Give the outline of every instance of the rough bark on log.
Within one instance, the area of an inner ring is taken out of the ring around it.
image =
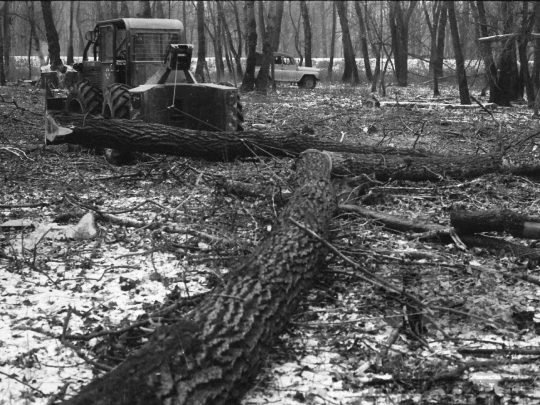
[[[106,119],[75,114],[46,116],[46,135],[48,144],[57,144],[70,143],[92,148],[97,147],[148,153],[157,153],[221,161],[258,156],[283,156],[294,157],[308,149],[312,149],[363,154],[378,153],[388,155],[392,154],[418,156],[428,156],[428,153],[414,149],[380,148],[367,145],[357,145],[321,140],[316,137],[295,132],[282,133],[258,131],[228,132],[211,132],[190,130],[159,124],[117,119]]]
[[[532,239],[540,239],[540,218],[536,217],[532,217],[522,214],[514,212],[508,209],[502,209],[500,210],[472,211],[462,210],[453,210],[450,215],[451,225],[457,229],[461,233],[466,233],[470,234],[482,232],[506,232],[516,237]]]
[[[158,329],[144,347],[130,356],[112,372],[83,388],[79,394],[65,403],[72,405],[84,405],[221,404],[236,403],[248,389],[274,339],[282,330],[303,294],[310,285],[324,261],[325,251],[322,244],[291,223],[289,218],[293,218],[323,236],[327,235],[329,221],[335,210],[335,198],[330,181],[331,160],[328,155],[315,151],[307,151],[301,155],[297,165],[295,192],[275,224],[273,232],[252,255],[231,272],[226,283],[209,294],[194,311],[171,326]]]

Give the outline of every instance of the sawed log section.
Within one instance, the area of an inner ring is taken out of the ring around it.
[[[333,174],[356,176],[363,174],[374,175],[376,180],[385,181],[389,180],[438,181],[447,177],[459,179],[475,178],[485,174],[497,172],[508,172],[524,175],[540,175],[540,163],[534,155],[522,155],[511,157],[494,154],[451,156],[443,156],[413,149],[386,148],[360,144],[348,144],[323,140],[315,136],[291,132],[248,131],[236,133],[196,131],[147,122],[116,119],[107,119],[74,114],[64,115],[46,116],[46,139],[48,144],[72,143],[92,148],[96,147],[148,153],[156,153],[218,161],[226,161],[257,156],[282,156],[295,157],[307,149],[315,149],[332,152]]]
[[[270,236],[227,277],[227,283],[213,290],[193,312],[172,325],[158,329],[146,345],[128,358],[110,373],[84,387],[79,394],[65,403],[71,405],[102,405],[203,404],[212,405],[236,403],[250,387],[250,383],[255,377],[266,354],[294,311],[302,295],[309,287],[325,259],[325,250],[322,244],[291,223],[291,217],[326,238],[328,234],[328,224],[336,209],[335,196],[330,181],[331,159],[327,154],[312,150],[304,152],[298,160],[294,193],[278,219]]]

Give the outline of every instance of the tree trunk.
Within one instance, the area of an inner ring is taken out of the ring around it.
[[[4,58],[4,38],[3,31],[4,30],[0,29],[0,86],[6,86],[6,76]],[[0,10],[0,14],[3,21],[4,8],[7,6],[7,2],[5,2]]]
[[[51,70],[58,70],[63,67],[63,64],[60,57],[60,49],[59,38],[58,33],[55,26],[51,6],[51,0],[42,0],[41,2],[46,32]]]
[[[257,26],[255,16],[255,0],[245,1],[247,18],[246,31],[247,45],[248,49],[247,54],[246,68],[243,79],[241,89],[243,91],[253,91],[255,87],[255,73],[256,57],[257,35]]]
[[[327,36],[326,13],[326,9],[325,11],[326,2],[322,0],[320,1],[319,2],[319,12],[321,20],[321,47],[322,57],[324,58],[328,58],[327,43]]]
[[[437,37],[436,56],[434,68],[434,74],[439,77],[443,76],[444,50],[445,46],[446,31],[447,17],[447,4],[445,0],[442,3],[437,30]]]
[[[130,16],[130,14],[129,9],[127,4],[127,0],[123,0],[120,2],[120,6],[121,10],[120,10],[122,19],[123,18],[129,18]]]
[[[261,93],[266,94],[269,82],[271,64],[273,63],[273,50],[272,43],[274,38],[274,34],[276,22],[276,3],[274,2],[269,3],[268,17],[265,25],[264,22],[264,15],[259,14],[260,19],[266,27],[263,31],[262,46],[262,62],[256,81],[257,91]],[[259,10],[262,13],[264,9],[261,1]]]
[[[311,51],[312,43],[312,33],[308,7],[305,0],[300,0],[300,7],[303,21],[304,33],[304,40],[305,62],[305,67],[312,67],[312,49]]]
[[[357,145],[321,140],[315,137],[296,133],[278,133],[254,131],[246,131],[238,133],[194,131],[159,124],[117,119],[103,119],[74,114],[68,116],[60,115],[55,116],[56,122],[48,115],[47,132],[48,143],[53,144],[71,143],[91,148],[99,147],[131,152],[157,153],[198,158],[217,161],[229,161],[238,158],[247,158],[256,156],[295,156],[308,149],[326,150],[333,158],[333,173],[340,176],[373,175],[377,180],[385,181],[389,179],[419,181],[439,181],[446,177],[462,179],[467,178],[474,178],[488,173],[505,172],[522,175],[537,175],[540,171],[540,164],[534,155],[507,156],[503,159],[498,155],[435,156],[413,149],[379,148],[367,145]]]
[[[332,81],[333,77],[333,65],[335,50],[336,24],[337,26],[336,6],[335,2],[332,2],[332,27],[330,45],[330,57],[327,71],[329,80]]]
[[[8,1],[4,1],[3,12],[3,19],[2,17],[3,26],[1,27],[3,31],[3,52],[2,52],[4,63],[4,68],[5,76],[8,77],[9,76],[10,68],[11,44],[11,28],[13,19],[10,15],[9,8],[12,2]]]
[[[540,88],[540,39],[534,39],[534,60],[532,78],[533,83],[536,94]],[[535,18],[534,21],[534,26],[536,33],[540,28],[540,2],[536,1],[533,4]]]
[[[241,28],[239,12],[238,11],[237,2],[232,2],[231,7],[232,5],[234,13],[237,31],[238,44],[236,53],[234,55],[236,63],[236,68],[239,79],[244,76],[243,69],[241,61],[243,49],[242,32]],[[232,43],[232,37],[230,38],[231,44],[231,49],[235,49]]]
[[[533,84],[529,69],[529,64],[527,52],[527,48],[530,38],[530,34],[537,16],[534,14],[540,12],[539,7],[535,6],[530,16],[529,15],[529,6],[528,1],[523,0],[522,23],[522,27],[521,34],[518,41],[518,48],[520,63],[520,79],[525,88],[527,96],[528,105],[532,106],[535,99],[535,93]]]
[[[204,70],[206,63],[206,40],[205,35],[204,12],[204,1],[200,0],[197,0],[197,24],[198,46],[198,55],[196,68],[195,75],[200,82],[205,82],[204,77]]]
[[[344,70],[342,78],[342,82],[349,83],[356,85],[360,83],[355,57],[349,30],[349,26],[345,1],[341,0],[336,0],[335,3],[342,30],[342,36],[344,59]]]
[[[409,1],[409,7],[405,14],[401,6],[401,1],[389,1],[389,9],[390,27],[392,43],[392,48],[395,60],[395,72],[398,86],[407,86],[408,82],[408,66],[409,24],[410,18],[417,3],[416,1]]]
[[[371,82],[373,78],[373,74],[371,69],[369,53],[367,38],[367,33],[366,22],[364,18],[359,0],[355,0],[354,4],[359,24],[360,39],[361,45],[361,49],[364,61],[364,67],[367,81]]]
[[[69,25],[69,35],[68,46],[67,59],[66,64],[72,66],[74,62],[74,58],[73,37],[74,33],[73,32],[73,28],[74,0],[71,0],[70,3]]]
[[[483,56],[486,74],[490,90],[489,102],[500,104],[502,95],[497,83],[497,68],[494,60],[490,42],[481,41],[479,44],[482,55]],[[476,3],[480,28],[480,33],[481,37],[485,37],[489,36],[489,27],[487,21],[486,13],[484,5],[484,1],[477,1]]]
[[[299,66],[303,66],[303,59],[304,59],[300,46],[300,32],[299,34],[300,19],[301,15],[299,13],[299,17],[298,26],[295,24],[294,17],[292,11],[292,3],[293,2],[289,1],[289,14],[292,26],[294,33],[294,45],[296,50],[299,57]]]
[[[308,290],[324,262],[326,250],[322,243],[306,235],[305,231],[294,225],[291,220],[295,220],[323,237],[328,238],[328,224],[336,208],[335,198],[330,181],[331,161],[328,156],[316,151],[303,153],[298,162],[296,174],[296,191],[278,219],[271,234],[250,256],[231,272],[226,284],[213,290],[189,316],[170,326],[158,329],[146,345],[105,376],[83,388],[77,396],[64,404],[69,405],[107,405],[198,404],[214,405],[238,403],[256,376],[268,351],[289,320],[304,293]]]
[[[152,18],[152,15],[150,1],[148,0],[141,0],[139,1],[140,7],[140,18]]]
[[[154,2],[156,13],[155,11],[156,18],[162,19],[166,19],[165,14],[161,0],[158,0]]]
[[[455,13],[455,6],[453,0],[447,0],[448,18],[449,20],[456,63],[457,77],[461,104],[471,104],[466,75],[464,57],[462,51],[457,21]]]

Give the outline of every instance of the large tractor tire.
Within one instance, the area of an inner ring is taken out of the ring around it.
[[[66,101],[66,105],[68,112],[84,114],[98,114],[101,112],[103,103],[103,97],[100,90],[91,84],[88,80],[77,82],[76,84],[69,93]]]
[[[315,77],[311,75],[305,75],[307,76],[303,76],[301,80],[298,85],[299,85],[300,88],[310,89],[314,89],[316,86],[317,81]]]
[[[103,96],[100,90],[94,86],[87,80],[82,80],[84,81],[77,82],[73,88],[69,92],[66,102],[66,108],[68,112],[74,113],[96,115],[101,113],[103,102]],[[87,149],[81,147],[80,145],[68,144],[68,151],[73,152],[80,152]]]
[[[127,119],[131,118],[129,112],[131,104],[131,99],[129,94],[129,90],[131,87],[124,84],[113,84],[107,88],[104,98],[103,112],[104,118]],[[105,157],[108,162],[113,165],[123,165],[132,163],[136,158],[132,152],[113,149],[105,149]]]
[[[110,85],[107,89],[104,96],[103,115],[107,118],[114,118],[129,119],[129,112],[131,103],[131,99],[129,93],[130,86],[123,84],[117,84]]]

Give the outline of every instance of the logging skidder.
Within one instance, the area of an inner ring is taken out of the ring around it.
[[[178,20],[126,18],[98,22],[94,30],[86,33],[87,42],[81,63],[75,63],[62,71],[52,71],[47,67],[42,69],[42,77],[46,92],[46,109],[49,114],[61,112],[102,115],[106,118],[131,119],[189,129],[212,131],[241,131],[243,119],[242,110],[237,89],[231,86],[197,82],[190,70],[193,46],[180,41],[185,37],[183,24]]]

